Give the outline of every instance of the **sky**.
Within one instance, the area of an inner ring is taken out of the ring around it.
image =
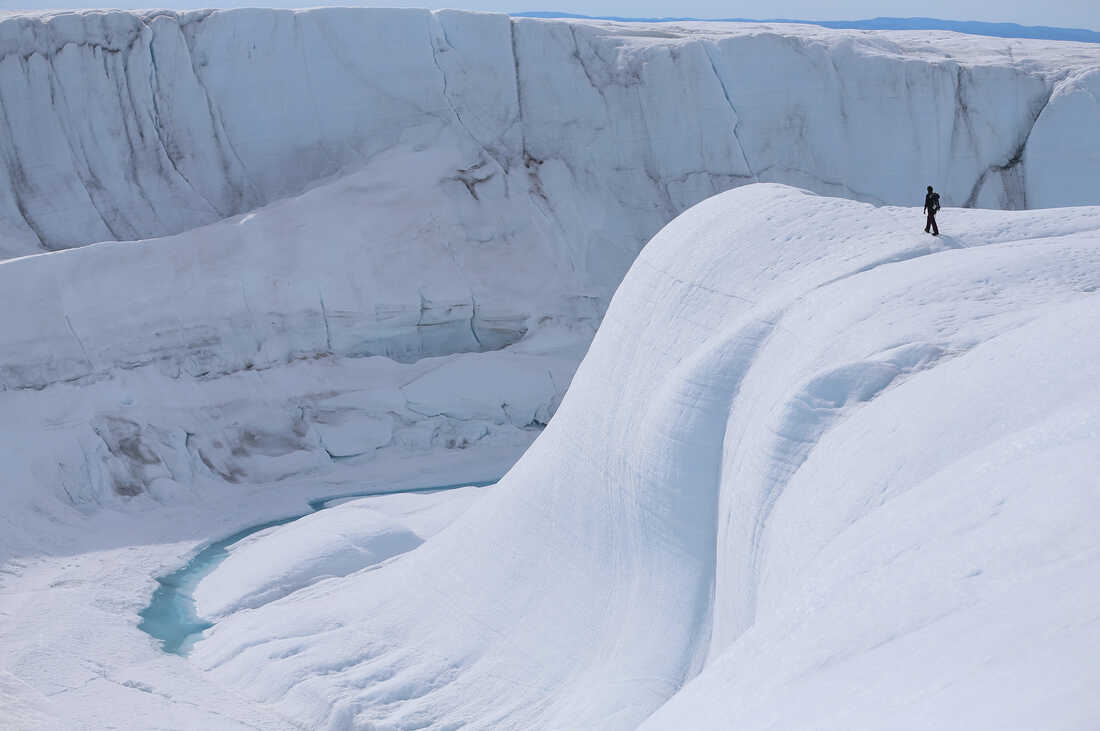
[[[642,17],[682,16],[706,18],[732,17],[819,20],[850,20],[880,17],[928,17],[953,20],[970,20],[1081,28],[1100,30],[1100,0],[833,0],[825,2],[820,0],[483,0],[466,0],[478,5],[477,9],[510,11],[549,10],[595,15]]]
[[[532,7],[508,7],[510,11],[525,10],[558,10],[596,15],[663,16],[778,18],[791,18],[811,20],[849,20],[879,17],[929,17],[954,20],[969,20],[1083,28],[1100,30],[1100,0],[833,0],[829,2],[818,0],[739,0],[728,1],[716,0],[556,0],[561,7],[533,7],[552,0],[519,0]],[[516,0],[484,0],[514,6]]]
[[[772,18],[815,20],[853,20],[880,17],[928,17],[953,20],[971,20],[1092,29],[1100,32],[1100,0],[724,0],[170,0],[4,0],[0,0],[0,10],[37,9],[83,7],[170,7],[174,8],[251,6],[298,7],[329,4],[401,7],[456,7],[464,9],[506,12],[537,11],[557,11],[583,14],[637,17],[664,17],[671,16],[709,18],[740,17],[759,19]]]

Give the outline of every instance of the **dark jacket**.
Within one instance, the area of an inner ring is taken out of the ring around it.
[[[924,208],[925,212],[934,215],[937,211],[939,200],[939,194],[934,192],[926,194]]]

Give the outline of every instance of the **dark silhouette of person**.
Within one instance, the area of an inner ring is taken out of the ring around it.
[[[927,188],[927,192],[924,205],[924,211],[927,215],[925,231],[927,234],[931,228],[931,233],[935,236],[939,235],[938,227],[935,216],[940,208],[940,194],[933,192],[933,188],[930,184]]]

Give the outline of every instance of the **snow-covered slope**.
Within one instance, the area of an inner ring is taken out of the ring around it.
[[[919,211],[821,197],[779,185],[741,188],[707,200],[668,225],[644,250],[620,288],[556,417],[505,479],[450,526],[402,557],[225,617],[195,649],[194,658],[214,679],[313,728],[387,727],[564,728],[896,728],[1086,728],[1100,720],[1097,697],[1100,593],[1094,580],[1100,564],[1094,526],[1099,516],[1100,357],[1094,332],[1100,317],[1100,207],[1031,212],[945,211],[939,239],[921,234]],[[270,555],[287,555],[294,533],[266,535]],[[216,570],[205,595],[220,602]]]
[[[376,190],[406,191],[413,183],[379,162],[412,151],[433,151],[442,157],[421,193],[436,222],[453,228],[460,240],[512,235],[516,246],[537,248],[545,239],[612,289],[640,246],[674,215],[709,195],[748,181],[777,181],[870,201],[912,205],[928,182],[940,186],[948,204],[1014,208],[1096,203],[1100,168],[1095,97],[1100,51],[1090,44],[979,38],[942,32],[870,33],[788,25],[703,23],[627,24],[555,21],[444,11],[331,8],[305,11],[81,12],[5,15],[0,26],[0,257],[103,241],[175,234],[292,195],[349,172],[365,168]],[[401,224],[426,223],[426,211],[402,211]],[[333,216],[344,221],[357,209],[350,205]],[[511,221],[503,231],[493,225],[498,217]]]

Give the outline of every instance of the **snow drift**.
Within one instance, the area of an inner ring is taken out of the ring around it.
[[[712,197],[668,225],[647,245],[619,290],[555,418],[504,480],[444,530],[400,558],[227,615],[195,649],[194,660],[218,681],[311,727],[636,728],[904,728],[1082,728],[1100,717],[1095,688],[1100,638],[1096,543],[1100,360],[1093,331],[1100,320],[1100,208],[1029,212],[945,211],[939,239],[921,234],[919,211],[826,198],[782,186],[759,184]],[[229,607],[218,595],[217,571],[206,589],[207,602]],[[265,538],[274,556],[290,549],[275,532]]]
[[[433,168],[424,203],[441,222],[459,227],[465,239],[482,239],[496,216],[514,220],[517,247],[547,239],[612,289],[642,244],[671,217],[711,194],[750,181],[776,181],[869,201],[911,205],[928,181],[940,186],[949,205],[1015,208],[1097,203],[1100,174],[1096,93],[1100,53],[1094,45],[969,37],[946,33],[867,33],[788,25],[703,23],[625,24],[553,21],[445,11],[330,8],[305,11],[81,12],[7,15],[0,23],[0,257],[110,240],[130,240],[172,234],[248,211],[359,169],[371,170],[372,190],[406,189],[414,183],[379,163],[385,156],[426,149],[446,158]],[[426,219],[422,210],[393,213],[408,223]],[[475,212],[456,216],[454,206],[470,198]]]

